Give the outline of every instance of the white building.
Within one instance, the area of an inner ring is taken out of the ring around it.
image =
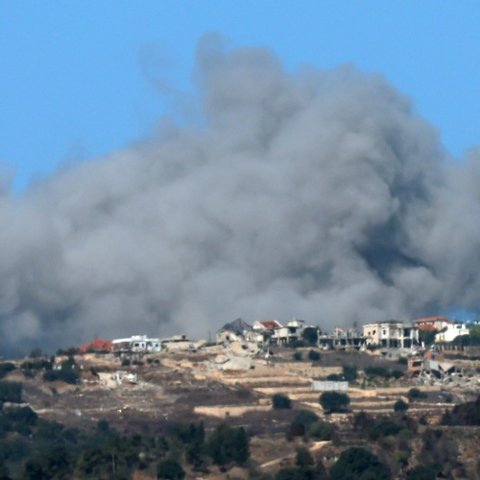
[[[156,338],[149,338],[145,335],[138,335],[127,338],[115,339],[112,342],[112,349],[114,353],[153,353],[161,351],[161,346],[160,339]]]
[[[259,345],[269,344],[271,340],[277,330],[283,328],[282,324],[276,320],[258,320],[253,323],[251,335],[250,340],[254,341]]]
[[[363,325],[363,335],[366,339],[366,345],[375,345],[384,348],[402,348],[409,349],[419,344],[418,328],[403,323],[403,322],[394,320],[390,320],[381,322]]]
[[[286,325],[274,330],[272,337],[272,342],[279,344],[285,344],[301,339],[304,329],[306,328],[304,320],[291,319]]]
[[[456,323],[454,324],[449,324],[440,332],[435,335],[435,342],[450,342],[459,336],[466,335],[470,333],[469,329],[462,323]]]

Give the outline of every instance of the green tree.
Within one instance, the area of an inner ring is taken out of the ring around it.
[[[233,459],[237,464],[242,465],[247,461],[250,456],[249,446],[249,442],[248,437],[244,428],[240,427],[241,428],[236,429],[234,435],[234,440]]]
[[[377,366],[369,366],[364,369],[364,371],[365,375],[371,378],[380,377],[386,378],[390,378],[391,374],[391,372],[387,369],[383,367]]]
[[[409,400],[412,401],[418,399],[428,398],[427,397],[428,395],[417,388],[414,388],[410,389],[407,395]]]
[[[402,424],[396,422],[388,418],[380,418],[374,422],[373,426],[369,427],[369,438],[373,440],[377,440],[384,437],[397,435],[400,431],[404,428]]]
[[[64,382],[68,384],[72,384],[73,385],[78,383],[80,379],[80,374],[77,370],[69,368],[63,369],[61,370],[49,370],[44,373],[43,376],[44,381],[50,382],[59,380]]]
[[[342,453],[337,461],[330,470],[330,474],[331,480],[389,480],[392,478],[388,467],[379,461],[378,457],[369,451],[362,448],[353,447],[346,450]]]
[[[22,384],[18,382],[0,381],[0,403],[3,402],[21,403],[22,399]]]
[[[225,465],[233,462],[239,464],[244,464],[249,457],[249,442],[248,437],[243,427],[235,429],[222,422],[215,430],[209,439],[207,447],[208,452],[214,463],[220,465]]]
[[[41,461],[38,457],[34,459],[30,459],[26,462],[24,470],[23,477],[26,480],[48,480],[50,477],[47,476],[47,472],[44,471]]]
[[[437,333],[437,331],[420,330],[419,333],[419,338],[420,342],[424,344],[427,347],[433,344],[435,340],[435,336]]]
[[[437,476],[440,472],[440,470],[436,464],[432,464],[424,466],[418,466],[408,471],[406,476],[406,480],[436,480]]]
[[[323,392],[319,399],[320,404],[326,413],[344,412],[347,408],[350,402],[348,394],[333,391]]]
[[[312,361],[319,361],[321,357],[319,353],[318,352],[314,350],[310,350],[308,353],[308,359]]]
[[[318,421],[319,417],[313,412],[309,410],[299,410],[297,412],[288,428],[287,433],[287,439],[293,439],[293,437],[304,436],[310,426],[317,421]]]
[[[274,394],[272,397],[272,405],[274,409],[290,409],[291,407],[291,402],[290,398],[286,395],[280,394]]]
[[[0,480],[11,480],[11,478],[9,474],[9,471],[7,467],[3,462],[4,461],[0,461]]]
[[[301,470],[301,469],[293,467],[288,467],[286,468],[280,469],[277,473],[275,477],[275,480],[304,480],[305,479],[305,475]]]
[[[303,340],[309,344],[310,345],[316,345],[318,340],[318,328],[314,327],[306,327],[303,331],[302,336]]]
[[[324,441],[332,439],[335,429],[334,425],[330,423],[321,421],[318,421],[311,424],[307,430],[308,436],[313,438],[317,440],[322,440]]]
[[[157,479],[178,480],[182,480],[185,476],[185,472],[179,462],[173,459],[167,458],[159,462],[157,468]]]
[[[38,347],[35,347],[30,353],[30,358],[37,358],[42,356],[43,354],[42,349]]]
[[[6,362],[4,363],[0,363],[0,379],[4,377],[10,372],[16,369],[15,364],[14,364],[10,362]]]
[[[361,431],[367,429],[373,422],[373,418],[365,412],[364,411],[360,411],[360,412],[354,414],[353,423],[354,430],[359,431]]]
[[[343,365],[342,367],[342,371],[343,379],[346,381],[352,382],[356,380],[357,378],[357,370],[356,366],[348,365]]]
[[[400,399],[394,403],[394,411],[397,412],[403,412],[407,410],[408,410],[409,406],[406,402]]]
[[[295,352],[292,357],[296,361],[302,361],[303,357],[301,352]]]
[[[195,471],[203,471],[207,467],[205,445],[198,443],[192,443],[186,446],[185,453],[185,457],[188,464],[192,466]]]
[[[309,468],[310,467],[314,465],[314,460],[309,450],[304,447],[299,447],[296,451],[296,458],[295,462],[297,466],[303,469]]]

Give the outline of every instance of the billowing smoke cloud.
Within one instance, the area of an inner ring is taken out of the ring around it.
[[[378,76],[365,75],[349,67],[327,72],[309,69],[290,75],[270,52],[259,49],[226,50],[209,38],[199,45],[196,74],[205,118],[198,127],[164,126],[155,137],[98,161],[80,164],[35,186],[19,198],[6,195],[0,200],[0,339],[4,352],[40,345],[52,348],[71,345],[98,335],[110,337],[139,333],[162,335],[183,332],[204,338],[225,322],[240,316],[247,320],[274,317],[284,321],[294,315],[326,328],[394,317],[404,319],[454,305],[475,308],[480,301],[480,193],[480,156],[474,152],[464,164],[453,164],[444,153],[435,130],[417,115],[408,101]]]

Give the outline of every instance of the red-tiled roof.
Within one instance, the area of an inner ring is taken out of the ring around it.
[[[282,326],[278,321],[274,320],[263,320],[265,321],[261,321],[257,322],[259,323],[265,328],[271,330],[279,328],[283,327]]]
[[[430,317],[424,317],[414,320],[414,323],[428,323],[441,322],[452,323],[454,322],[445,317],[439,316],[432,316]]]
[[[436,332],[437,330],[434,326],[433,324],[421,324],[417,326],[418,330],[423,331],[429,331]]]
[[[100,351],[111,350],[112,346],[112,342],[108,340],[107,340],[96,338],[89,343],[82,345],[78,348],[79,352],[84,353],[88,351]]]

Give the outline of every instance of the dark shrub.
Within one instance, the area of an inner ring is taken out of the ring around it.
[[[337,461],[330,470],[330,476],[331,480],[389,480],[392,478],[388,467],[379,461],[378,457],[369,451],[362,448],[349,448],[342,453]]]
[[[237,428],[233,428],[223,422],[215,430],[209,439],[207,447],[208,452],[214,463],[218,465],[225,465],[231,463],[243,464],[247,461],[250,455],[249,450],[249,440],[243,427]]]
[[[319,417],[313,412],[309,410],[298,410],[294,417],[293,422],[298,423],[303,425],[307,428],[315,422],[319,420]]]
[[[365,430],[373,424],[373,419],[370,415],[363,411],[361,411],[355,414],[354,413],[353,424],[354,430]]]
[[[389,370],[383,367],[377,366],[369,366],[364,369],[365,376],[366,375],[371,378],[380,377],[386,378],[390,378],[391,374]]]
[[[311,350],[310,350],[308,354],[308,359],[312,361],[319,361],[321,357],[319,353],[317,351]]]
[[[309,410],[300,410],[295,414],[294,418],[288,428],[287,433],[287,439],[292,439],[299,436],[304,436],[310,426],[319,420],[319,417],[313,412]]]
[[[333,436],[335,429],[334,425],[327,422],[319,421],[312,423],[309,427],[307,432],[309,437],[311,437],[317,440],[323,440],[321,441],[331,440]]]
[[[52,368],[52,364],[53,363],[48,360],[42,359],[38,359],[34,360],[29,360],[24,362],[19,366],[24,370],[42,370],[40,369],[51,370]]]
[[[21,403],[22,399],[22,384],[17,382],[1,381],[0,384],[0,403],[3,402]]]
[[[157,467],[157,478],[162,479],[177,480],[182,480],[185,476],[185,472],[180,464],[176,460],[172,459],[167,459],[160,461]]]
[[[13,408],[9,408],[4,410],[4,414],[9,420],[14,422],[18,424],[24,424],[30,426],[34,425],[37,422],[38,416],[30,407],[25,407],[19,408],[15,407]]]
[[[305,478],[299,468],[292,467],[288,467],[286,468],[280,469],[275,476],[275,480],[302,480]]]
[[[30,353],[30,358],[37,358],[42,356],[43,354],[42,349],[38,347],[36,348],[34,348]]]
[[[439,473],[441,469],[435,463],[430,465],[422,466],[418,466],[408,471],[406,476],[406,480],[436,480]]]
[[[392,436],[396,435],[403,429],[402,425],[394,421],[389,419],[384,418],[376,421],[371,429],[369,436],[372,440],[376,440],[383,437]]]
[[[326,414],[327,413],[344,412],[347,408],[350,402],[349,395],[344,393],[331,391],[332,392],[325,392],[320,396],[319,401]]]
[[[409,400],[412,401],[418,399],[423,399],[428,397],[428,395],[424,392],[423,392],[416,388],[413,388],[409,390],[408,395]]]
[[[318,337],[318,329],[315,327],[306,327],[303,331],[302,336],[303,340],[304,340],[310,345],[314,345],[317,343]]]
[[[276,394],[272,396],[272,405],[274,409],[290,409],[291,407],[291,401],[288,396],[280,394]]]
[[[76,370],[70,369],[64,369],[60,370],[54,370],[46,371],[43,375],[43,379],[48,382],[57,381],[62,381],[68,384],[77,384],[80,378],[80,374]]]
[[[407,410],[408,410],[409,406],[407,403],[400,399],[394,404],[394,411],[397,412],[403,412]]]
[[[344,380],[351,382],[356,380],[357,378],[357,369],[355,366],[347,365],[343,365],[342,370],[343,368],[343,376]]]
[[[299,447],[296,451],[296,465],[302,469],[307,468],[313,465],[314,465],[314,460],[309,450],[304,447]]]
[[[0,379],[4,377],[10,372],[14,370],[16,368],[14,364],[10,362],[6,362],[4,363],[0,363]]]
[[[303,357],[301,352],[295,352],[293,355],[293,359],[296,361],[301,361]]]

